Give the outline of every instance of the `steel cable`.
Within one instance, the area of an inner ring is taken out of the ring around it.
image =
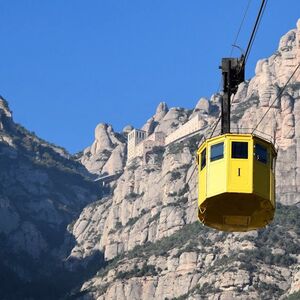
[[[277,96],[271,104],[260,120],[254,128],[252,132],[252,135],[254,132],[258,127],[261,123],[264,118],[270,110],[273,105],[277,100],[283,93],[289,83],[297,71],[300,67],[300,63],[299,63],[283,87],[280,91],[278,95]]]
[[[253,0],[248,0],[248,2],[244,12],[242,20],[239,27],[234,41],[232,45],[231,51],[229,55],[229,57],[231,57],[233,50],[236,45],[238,38],[242,28],[247,14],[251,3],[252,1]]]
[[[252,31],[248,44],[244,57],[242,64],[244,67],[251,51],[254,40],[255,40],[256,34],[260,25],[261,20],[264,13],[267,2],[267,0],[262,0],[262,3],[260,7],[259,12],[256,19],[253,30]]]

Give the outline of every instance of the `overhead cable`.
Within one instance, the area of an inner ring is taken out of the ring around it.
[[[259,27],[262,17],[264,13],[267,2],[267,0],[262,0],[262,2],[256,19],[253,30],[252,31],[248,44],[244,57],[243,61],[243,65],[245,65],[249,55],[250,54],[253,43],[256,36],[257,31]]]
[[[247,14],[252,0],[248,0],[248,2],[244,12],[242,20],[239,27],[234,41],[232,45],[231,50],[229,57],[231,57],[233,50],[236,45],[238,38],[242,28]]]
[[[280,91],[276,98],[274,100],[269,107],[260,120],[254,128],[252,132],[252,135],[254,132],[258,127],[261,123],[264,118],[270,110],[271,108],[277,100],[283,93],[289,83],[297,71],[300,67],[300,62],[296,67],[291,75],[283,87]]]

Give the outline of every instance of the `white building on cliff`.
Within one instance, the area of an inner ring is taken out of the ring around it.
[[[128,146],[127,155],[127,159],[130,160],[138,156],[143,156],[148,152],[152,150],[154,146],[164,146],[165,144],[165,134],[162,132],[156,132],[148,136],[146,132],[142,130],[137,129],[133,129],[128,135],[128,143],[127,148]]]
[[[200,114],[196,114],[193,118],[181,126],[173,132],[166,137],[163,132],[155,132],[148,136],[146,132],[142,130],[137,129],[133,129],[128,135],[128,144],[127,157],[128,161],[138,156],[144,156],[148,152],[152,150],[156,146],[166,146],[175,141],[191,134],[200,130],[205,126],[205,122]]]

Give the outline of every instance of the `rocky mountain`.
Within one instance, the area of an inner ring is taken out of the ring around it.
[[[195,152],[202,137],[210,134],[220,112],[220,94],[213,95],[210,100],[201,97],[194,109],[178,108],[169,108],[165,102],[159,104],[154,115],[141,128],[148,133],[159,132],[169,135],[198,115],[202,128],[198,134],[183,141],[171,143],[165,147],[154,147],[149,153],[146,162],[141,156],[127,162],[126,153],[126,136],[133,128],[127,125],[121,134],[114,131],[111,125],[99,124],[95,130],[95,142],[73,158],[64,149],[47,143],[14,122],[6,101],[0,98],[0,258],[0,299],[7,299],[238,299],[298,299],[300,294],[300,210],[299,203],[300,175],[299,122],[300,116],[300,77],[299,72],[294,75],[282,93],[283,88],[300,61],[300,20],[295,28],[281,38],[278,49],[272,56],[257,63],[255,77],[242,83],[232,101],[232,129],[241,132],[252,130],[257,126],[255,133],[262,134],[267,138],[275,138],[278,151],[276,170],[277,207],[275,220],[267,228],[242,234],[220,232],[201,225],[197,220],[197,176],[195,172]],[[116,174],[120,175],[109,187],[105,194],[94,181],[95,175]],[[215,134],[220,133],[217,126]]]
[[[101,192],[99,186],[94,182],[90,173],[80,164],[72,159],[70,155],[62,148],[46,142],[13,121],[11,112],[6,101],[1,97],[0,102],[0,245],[0,267],[1,271],[0,294],[0,299],[17,299],[24,298],[28,290],[36,290],[37,286],[35,283],[43,277],[50,276],[54,270],[61,269],[63,264],[61,258],[66,256],[74,244],[74,240],[65,228],[79,215],[83,207],[97,199]]]
[[[300,61],[300,20],[296,27],[281,38],[278,49],[272,56],[257,63],[255,76],[250,80],[242,83],[232,101],[232,128],[239,132],[256,128],[255,134],[264,134],[266,138],[276,138],[276,144],[279,150],[276,169],[278,206],[275,221],[265,229],[243,234],[220,232],[200,225],[196,218],[197,176],[193,173],[195,162],[194,154],[201,137],[208,134],[209,130],[218,117],[220,104],[220,95],[213,95],[210,101],[202,97],[194,110],[175,108],[169,109],[164,102],[159,105],[155,115],[147,121],[143,128],[147,132],[160,131],[169,134],[197,113],[203,121],[203,129],[197,136],[178,143],[174,143],[164,148],[153,149],[147,164],[139,157],[127,162],[112,194],[85,208],[70,231],[76,240],[76,246],[72,249],[69,259],[81,260],[92,255],[96,251],[103,251],[106,262],[106,266],[99,270],[95,276],[84,283],[76,297],[86,299],[280,299],[299,291],[299,263],[300,259],[299,234],[299,218],[300,214],[299,201],[300,176],[299,172],[300,154],[299,141],[300,133],[298,123],[300,116],[300,85],[299,72],[294,75],[282,93],[282,89]]]
[[[95,140],[92,145],[88,147],[78,156],[78,160],[84,165],[89,172],[99,174],[103,173],[112,174],[122,171],[124,166],[126,162],[126,134],[131,130],[131,126],[124,127],[123,134],[115,133],[111,125],[101,123],[96,126],[95,132]]]

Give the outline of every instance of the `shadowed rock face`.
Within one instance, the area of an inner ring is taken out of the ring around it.
[[[67,231],[67,226],[73,219],[77,217],[83,207],[95,200],[100,193],[98,186],[92,181],[91,176],[81,164],[72,160],[67,152],[62,148],[46,142],[13,121],[12,116],[7,103],[4,99],[0,99],[0,238],[1,244],[0,255],[1,259],[0,268],[5,275],[5,279],[1,280],[0,287],[0,299],[20,299],[26,297],[22,293],[29,288],[33,290],[38,286],[25,287],[25,282],[39,280],[44,276],[49,276],[54,269],[62,266],[61,256],[66,255],[73,246],[74,240]],[[68,242],[63,241],[68,237]]]
[[[196,221],[197,178],[194,173],[194,154],[201,136],[206,134],[205,129],[195,138],[150,153],[150,159],[146,165],[139,157],[126,164],[123,175],[118,179],[113,195],[103,199],[92,207],[85,208],[74,225],[72,232],[78,242],[69,255],[78,259],[86,258],[96,249],[104,252],[105,260],[116,259],[103,270],[99,271],[97,276],[86,282],[81,288],[93,299],[161,299],[179,297],[183,299],[277,299],[281,295],[296,292],[299,286],[297,263],[300,256],[298,216],[300,212],[298,206],[300,192],[299,153],[300,84],[299,76],[294,77],[283,94],[279,96],[281,88],[292,73],[299,58],[298,38],[300,27],[287,33],[280,41],[278,51],[272,56],[257,63],[255,77],[241,84],[232,102],[232,130],[250,129],[255,127],[268,109],[270,110],[257,129],[275,138],[279,149],[276,172],[278,209],[275,221],[267,229],[243,234],[233,234],[223,233],[198,225]],[[160,104],[155,114],[142,128],[146,131],[162,131],[167,135],[197,114],[208,124],[213,124],[220,110],[220,95],[213,95],[210,101],[202,97],[192,112],[182,108],[163,109],[164,105]]]

